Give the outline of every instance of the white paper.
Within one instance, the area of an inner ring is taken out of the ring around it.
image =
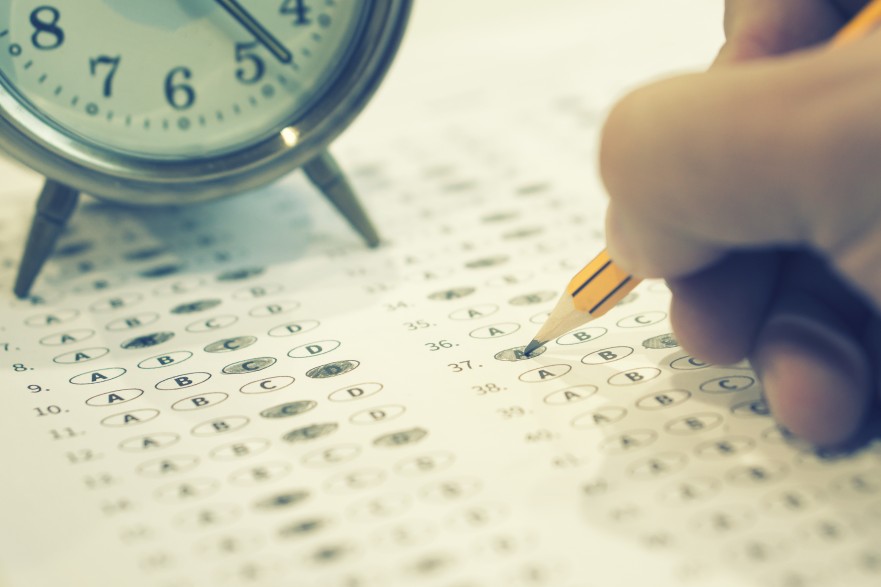
[[[593,165],[601,115],[617,95],[640,79],[708,62],[720,40],[720,6],[634,1],[618,3],[449,2],[419,4],[398,64],[370,107],[334,149],[383,234],[385,245],[371,252],[298,173],[258,193],[187,209],[126,209],[89,201],[78,211],[30,301],[15,301],[10,289],[39,179],[7,163],[0,221],[0,368],[2,372],[0,527],[0,581],[11,587],[118,585],[172,587],[223,585],[371,587],[397,585],[438,587],[632,585],[756,586],[877,585],[881,574],[881,447],[876,443],[847,458],[824,458],[783,437],[763,410],[760,385],[747,366],[710,367],[689,359],[670,335],[663,284],[646,282],[607,316],[553,343],[535,360],[499,361],[496,354],[528,343],[572,274],[602,247],[603,199]]]

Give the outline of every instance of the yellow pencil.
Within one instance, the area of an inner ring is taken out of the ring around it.
[[[526,346],[524,354],[528,356],[546,343],[604,314],[614,306],[640,283],[641,279],[631,275],[619,268],[604,250],[572,278],[547,320],[530,343]],[[881,22],[881,0],[873,0],[862,9],[855,17],[839,30],[829,44],[839,46],[862,37],[876,28]]]

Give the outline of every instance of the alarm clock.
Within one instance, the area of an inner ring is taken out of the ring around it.
[[[299,167],[372,246],[378,244],[378,235],[327,147],[364,106],[385,74],[399,46],[412,4],[409,0],[7,0],[0,0],[0,148],[46,177],[15,284],[15,294],[25,297],[75,206],[79,192],[123,204],[142,205],[188,204],[240,193],[266,184]]]

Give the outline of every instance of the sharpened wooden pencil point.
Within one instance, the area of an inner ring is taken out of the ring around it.
[[[604,250],[572,279],[544,324],[523,352],[527,357],[539,347],[579,327],[604,314],[639,284],[640,280],[630,275],[617,266]]]

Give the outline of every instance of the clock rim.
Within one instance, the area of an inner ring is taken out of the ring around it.
[[[306,112],[264,140],[226,153],[187,160],[165,160],[118,152],[82,141],[53,129],[54,142],[50,142],[19,121],[25,119],[35,126],[49,128],[48,123],[22,104],[4,88],[0,88],[0,97],[11,106],[0,105],[0,149],[44,176],[97,198],[126,204],[149,205],[170,205],[202,202],[246,192],[268,184],[293,171],[324,151],[364,108],[386,74],[400,45],[412,8],[413,0],[374,0],[355,46],[350,48],[348,61],[336,77]],[[9,116],[9,109],[15,109],[18,116]]]

